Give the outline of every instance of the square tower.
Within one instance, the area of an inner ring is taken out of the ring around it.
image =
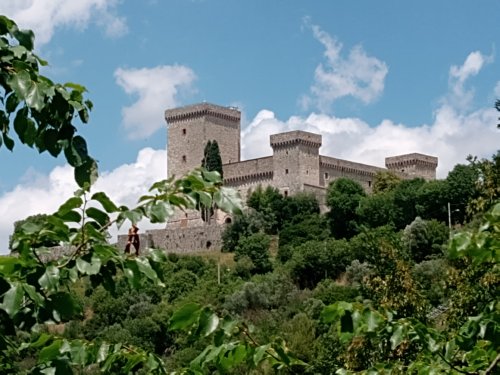
[[[322,143],[322,135],[297,130],[283,133],[275,134],[270,136],[270,143],[273,150],[273,183],[285,194],[294,194],[300,191],[304,190],[304,184],[318,186],[319,182],[319,149]]]
[[[204,149],[208,141],[216,140],[219,146],[221,157],[223,164],[240,162],[240,122],[241,114],[239,110],[233,107],[224,107],[208,103],[201,103],[188,106],[166,110],[165,115],[168,131],[167,152],[168,176],[174,176],[180,177],[195,168],[201,165]]]
[[[410,153],[412,154],[407,154],[389,157],[385,158],[385,164],[388,170],[406,174],[410,178],[415,178],[420,177],[426,180],[436,180],[436,169],[438,165],[438,158],[433,156],[417,153]]]

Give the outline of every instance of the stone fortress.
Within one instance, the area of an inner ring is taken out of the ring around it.
[[[201,165],[205,145],[210,140],[216,140],[219,146],[222,160],[225,186],[236,188],[245,202],[247,194],[259,186],[265,187],[270,186],[277,188],[285,196],[301,192],[311,192],[323,204],[329,183],[340,177],[347,177],[357,181],[370,193],[375,175],[379,171],[390,170],[405,178],[421,177],[427,180],[435,179],[438,159],[432,156],[416,153],[387,157],[385,161],[386,168],[382,168],[322,155],[318,152],[322,144],[322,135],[298,130],[271,135],[270,144],[273,150],[273,156],[241,161],[241,139],[240,111],[233,107],[224,107],[207,103],[193,105],[167,110],[165,114],[168,130],[167,150],[168,154],[168,175],[179,177]],[[208,223],[204,222],[197,211],[187,212],[179,212],[168,223],[166,229],[151,230],[141,235],[141,247],[154,247],[163,248],[170,252],[194,252],[204,250],[221,250],[221,235],[225,223],[230,223],[232,218],[221,212],[216,212],[213,219]],[[126,236],[119,236],[119,247],[126,241]]]

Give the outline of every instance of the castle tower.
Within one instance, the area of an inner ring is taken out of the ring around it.
[[[273,182],[280,190],[284,194],[293,194],[303,190],[304,184],[317,186],[319,182],[319,149],[322,143],[322,135],[302,131],[292,131],[289,132],[271,135],[270,140],[271,147],[273,148]]]
[[[388,169],[395,172],[405,173],[407,175],[411,178],[415,178],[420,177],[426,180],[436,180],[436,170],[438,163],[438,159],[437,157],[416,153],[410,153],[412,154],[407,154],[390,157],[385,158],[385,164]]]
[[[240,121],[241,115],[240,111],[232,107],[224,107],[207,103],[201,103],[188,106],[166,110],[165,115],[168,130],[167,159],[169,177],[173,175],[180,177],[195,168],[200,166],[203,158],[203,154],[206,143],[210,140],[216,140],[219,146],[223,164],[240,162]]]

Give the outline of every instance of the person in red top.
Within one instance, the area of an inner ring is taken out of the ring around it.
[[[131,245],[133,245],[135,249],[136,253],[136,255],[139,255],[140,242],[138,233],[139,229],[135,223],[133,223],[131,227],[128,231],[128,237],[127,244],[125,249],[125,253],[129,254]]]

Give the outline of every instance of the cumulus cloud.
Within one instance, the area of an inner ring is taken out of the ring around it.
[[[385,157],[414,152],[439,156],[438,177],[444,178],[456,163],[464,163],[468,154],[489,158],[498,149],[498,132],[495,126],[497,114],[493,108],[484,108],[469,110],[461,104],[474,92],[464,90],[467,79],[476,75],[488,60],[477,51],[469,55],[461,66],[453,66],[450,70],[450,83],[449,92],[444,96],[439,108],[435,110],[432,123],[413,127],[386,119],[377,124],[370,124],[358,118],[342,118],[314,112],[305,117],[293,116],[286,120],[277,119],[272,111],[264,110],[259,112],[242,133],[242,151],[244,158],[254,158],[273,154],[269,142],[269,136],[274,133],[295,130],[303,130],[322,134],[323,138],[322,154],[383,167]],[[500,91],[498,83],[495,91]]]
[[[326,61],[317,65],[314,76],[314,82],[310,89],[310,93],[301,98],[301,104],[304,109],[315,108],[327,112],[334,101],[342,97],[351,96],[367,104],[372,102],[380,96],[384,89],[385,78],[388,72],[388,67],[384,62],[374,57],[369,56],[360,45],[354,46],[345,58],[341,53],[343,46],[335,37],[331,36],[316,25],[310,25],[314,38],[320,42],[325,48],[324,54]]]
[[[449,86],[450,90],[448,94],[443,100],[456,108],[468,109],[470,106],[474,95],[474,91],[472,88],[466,89],[465,84],[468,79],[478,74],[485,64],[492,62],[493,58],[490,56],[484,56],[480,51],[476,51],[469,54],[464,62],[461,66],[451,66],[449,73]]]
[[[42,45],[48,43],[51,39],[56,29],[61,27],[74,28],[81,30],[85,29],[90,23],[94,23],[103,28],[106,35],[110,37],[118,37],[127,33],[128,29],[125,17],[118,15],[116,8],[119,3],[119,0],[80,0],[76,1],[58,0],[3,0],[0,3],[0,13],[6,15],[15,20],[18,25],[22,28],[32,29],[35,33],[37,40],[37,45]]]
[[[48,175],[43,175],[31,170],[27,172],[21,183],[12,190],[0,196],[0,253],[7,253],[8,237],[12,232],[14,222],[35,214],[55,212],[60,205],[74,193],[77,189],[73,176],[73,170],[69,165],[55,167]],[[140,196],[145,194],[153,182],[163,179],[167,176],[166,165],[166,151],[144,148],[138,154],[136,160],[132,163],[122,165],[111,171],[103,171],[93,189],[95,191],[103,191],[118,205],[134,206]],[[143,222],[138,226],[143,230],[157,226]],[[118,231],[116,227],[112,227],[110,233],[115,238]],[[127,230],[122,228],[121,233]]]
[[[179,105],[179,96],[184,93],[192,89],[191,85],[196,78],[195,74],[190,68],[180,65],[163,65],[152,68],[130,69],[118,68],[114,73],[117,84],[128,94],[139,97],[133,104],[122,109],[122,122],[130,137],[141,138],[145,138],[149,136],[164,125],[164,121],[163,114],[165,109],[174,107]]]

